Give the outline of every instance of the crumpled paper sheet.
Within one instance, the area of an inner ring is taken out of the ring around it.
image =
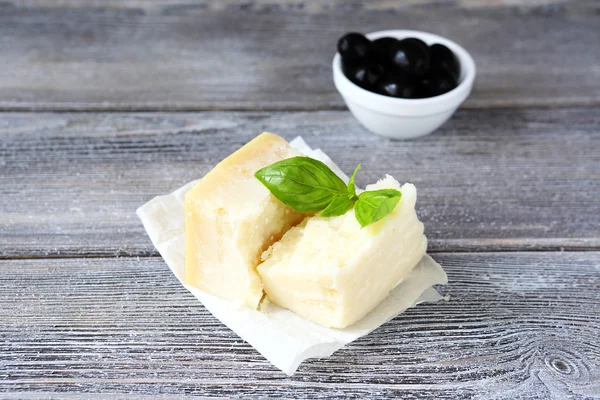
[[[422,302],[435,302],[443,298],[430,286],[447,283],[447,277],[441,266],[426,254],[408,277],[399,283],[386,299],[369,314],[357,323],[344,329],[334,329],[326,328],[305,319],[286,309],[270,304],[262,312],[237,305],[204,292],[183,283],[184,271],[185,232],[184,225],[184,195],[196,182],[191,182],[170,194],[156,197],[138,209],[137,213],[154,245],[172,271],[184,287],[188,290],[218,319],[251,345],[275,366],[288,375],[292,375],[297,369],[301,362],[308,358],[329,356],[346,344],[372,331],[412,306]],[[306,155],[324,162],[346,182],[347,177],[328,156],[319,149],[313,150],[306,143],[300,136],[289,143]]]

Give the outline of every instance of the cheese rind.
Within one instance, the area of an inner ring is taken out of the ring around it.
[[[281,160],[299,155],[283,138],[270,133],[263,133],[221,162],[185,194],[185,226],[186,230],[185,283],[217,296],[241,303],[250,308],[257,308],[264,294],[261,280],[256,271],[261,253],[284,234],[288,229],[302,220],[306,214],[297,212],[277,200],[260,181],[253,176],[259,169]]]
[[[307,218],[299,225],[290,229],[279,242],[274,243],[262,256],[263,262],[256,268],[262,280],[265,292],[271,302],[288,309],[310,320],[326,327],[344,328],[361,319],[380,303],[398,283],[410,273],[426,252],[427,244],[423,225],[418,219],[415,211],[416,189],[411,183],[401,186],[390,176],[370,186],[366,190],[389,188],[402,190],[402,197],[392,213],[376,223],[361,228],[352,211],[338,217],[324,218],[316,216]]]

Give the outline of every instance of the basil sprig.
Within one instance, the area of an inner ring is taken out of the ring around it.
[[[356,167],[347,185],[326,165],[320,161],[307,157],[298,156],[280,161],[259,170],[255,173],[255,177],[263,183],[273,195],[285,204],[298,211],[308,213],[322,211],[319,216],[326,217],[331,217],[343,215],[354,207],[355,216],[360,225],[364,227],[381,219],[391,213],[401,198],[401,192],[394,189],[385,189],[363,192],[359,195],[356,195],[355,178],[361,164]]]

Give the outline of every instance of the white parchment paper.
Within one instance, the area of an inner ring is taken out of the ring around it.
[[[194,295],[213,315],[251,345],[269,361],[288,375],[292,375],[303,360],[308,358],[328,356],[348,343],[370,332],[412,306],[422,302],[434,302],[443,298],[430,286],[447,283],[447,277],[441,266],[426,254],[406,279],[399,283],[386,299],[364,318],[353,325],[344,329],[330,329],[311,322],[286,309],[270,304],[262,311],[249,309],[211,295],[183,283],[184,271],[185,232],[184,221],[184,195],[196,182],[191,182],[170,194],[156,197],[138,209],[137,213],[154,245],[182,285]],[[347,177],[328,156],[319,149],[313,150],[306,143],[299,137],[289,143],[306,155],[324,162],[346,182]]]

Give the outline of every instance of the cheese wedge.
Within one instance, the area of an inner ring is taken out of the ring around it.
[[[261,280],[256,271],[262,253],[294,225],[302,221],[306,214],[297,212],[280,202],[269,191],[253,174],[259,169],[281,160],[299,155],[283,138],[270,133],[263,133],[221,162],[185,194],[185,224],[186,238],[185,261],[185,283],[222,298],[241,303],[250,308],[257,308],[263,296]]]
[[[401,185],[389,176],[375,184],[368,186],[367,190],[390,188],[401,190],[402,197],[392,213],[377,222],[362,228],[357,221],[352,210],[342,216],[330,218],[308,217],[299,225],[290,229],[279,242],[274,243],[262,256],[263,262],[257,269],[263,283],[266,295],[271,302],[294,312],[325,327],[344,328],[361,319],[378,305],[400,281],[408,275],[426,253],[427,244],[423,224],[419,221],[415,211],[416,189],[412,184]]]

